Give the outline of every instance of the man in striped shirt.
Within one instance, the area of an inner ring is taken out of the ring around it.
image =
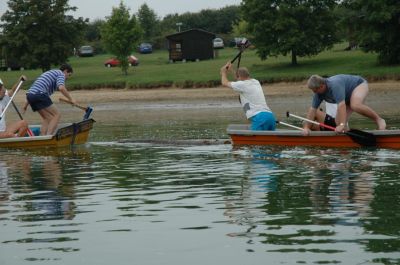
[[[60,113],[53,103],[50,97],[55,91],[59,91],[69,100],[74,103],[76,103],[71,96],[66,87],[65,82],[72,74],[73,70],[71,66],[67,64],[62,64],[59,70],[50,70],[39,76],[27,92],[26,97],[27,97],[27,101],[31,106],[32,110],[39,113],[42,119],[41,130],[41,135],[52,135],[56,131],[60,118]],[[24,109],[26,110],[27,104]]]

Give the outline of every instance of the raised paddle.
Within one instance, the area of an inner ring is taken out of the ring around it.
[[[351,129],[348,131],[342,132],[347,135],[355,142],[363,146],[376,146],[376,138],[374,134],[360,130],[356,129]],[[335,127],[330,126],[320,122],[314,121],[292,114],[291,114],[288,110],[286,114],[288,118],[289,117],[292,117],[315,124],[328,129],[335,131]]]
[[[0,115],[0,121],[3,118],[6,112],[6,111],[16,95],[21,86],[25,80],[23,77],[22,77],[19,82],[17,86],[14,91],[14,92],[9,101],[6,105],[3,111]]]
[[[250,41],[245,38],[243,38],[239,44],[238,42],[239,53],[231,60],[231,64],[233,64],[239,57],[239,60],[241,56],[245,49],[249,47],[251,45]],[[239,66],[240,62],[239,64],[238,62],[238,68]]]
[[[24,119],[21,114],[19,110],[13,100],[14,96],[22,84],[25,80],[24,76],[23,78],[22,76],[18,84],[18,86],[14,91],[14,93],[12,97],[11,96],[10,101],[7,106],[9,106],[10,102],[12,104],[20,119],[23,120],[25,120]],[[31,136],[35,136],[32,130],[28,127],[27,130],[28,135]],[[5,109],[4,111],[0,119],[4,117]]]
[[[67,103],[71,105],[81,109],[85,111],[85,113],[83,117],[83,120],[85,120],[89,119],[90,116],[93,111],[93,108],[89,106],[85,107],[78,104],[72,102],[67,99],[63,98],[59,98],[59,101],[62,102]]]

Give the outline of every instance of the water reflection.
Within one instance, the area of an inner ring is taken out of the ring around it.
[[[248,238],[247,243],[251,246],[246,251],[255,252],[254,244],[258,240],[264,244],[269,253],[286,253],[290,258],[291,254],[300,259],[310,260],[306,253],[319,253],[319,257],[312,260],[318,263],[332,263],[340,262],[343,258],[352,264],[352,259],[347,255],[349,244],[341,246],[341,242],[347,242],[355,245],[352,249],[355,253],[363,253],[362,246],[382,246],[378,249],[386,253],[379,258],[395,262],[399,260],[398,249],[393,246],[393,242],[398,240],[386,236],[389,230],[384,233],[382,226],[376,225],[379,230],[378,234],[371,223],[376,219],[375,213],[377,206],[381,212],[382,205],[378,206],[381,198],[376,198],[376,191],[379,187],[380,167],[392,166],[399,167],[389,160],[398,161],[399,155],[395,152],[395,156],[389,159],[387,154],[382,157],[382,153],[394,151],[370,151],[300,149],[280,150],[268,148],[257,152],[250,150],[251,158],[246,165],[254,171],[246,170],[244,180],[255,179],[262,174],[256,173],[260,162],[264,161],[265,168],[264,173],[267,179],[274,179],[272,187],[267,185],[263,193],[255,193],[254,190],[259,188],[258,183],[254,182],[245,186],[248,193],[243,193],[238,197],[228,199],[228,215],[234,222],[244,227],[244,231],[228,234],[231,236]],[[237,151],[243,161],[245,152]],[[331,255],[335,253],[342,253],[339,259]],[[392,227],[392,231],[400,231],[400,226]],[[384,250],[384,245],[391,245],[392,249]],[[230,213],[243,210],[242,215]],[[252,203],[247,203],[252,195]]]
[[[94,144],[83,150],[61,154],[21,152],[3,153],[0,159],[0,218],[1,222],[0,264],[22,264],[29,261],[56,260],[63,264],[81,264],[83,256],[88,264],[127,264],[134,260],[141,264],[194,264],[215,263],[217,257],[218,263],[241,264],[304,264],[358,264],[363,262],[378,263],[383,260],[388,264],[400,261],[398,211],[399,186],[398,178],[400,154],[396,151],[378,150],[348,150],[293,148],[243,148],[233,149],[228,145],[186,145],[103,142]]]
[[[68,252],[72,249],[68,247],[56,247],[51,244],[78,240],[73,235],[79,231],[74,229],[57,228],[56,221],[61,220],[73,220],[76,215],[76,189],[74,176],[69,175],[68,171],[77,166],[81,167],[85,163],[91,164],[90,153],[86,150],[80,149],[66,150],[13,151],[4,151],[0,157],[0,218],[5,228],[10,227],[2,233],[1,241],[2,247],[18,244],[30,244],[35,243],[39,245],[50,244],[44,249],[51,249],[57,251]],[[43,260],[43,257],[26,257],[27,261]],[[29,251],[43,251],[42,246],[37,248],[30,246]]]

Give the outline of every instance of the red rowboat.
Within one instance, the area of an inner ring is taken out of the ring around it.
[[[249,129],[249,125],[239,124],[241,125],[233,124],[228,126],[227,131],[231,138],[233,145],[254,145],[263,146],[267,145],[290,146],[309,146],[324,147],[347,148],[354,148],[361,147],[361,145],[355,142],[352,138],[345,134],[337,134],[332,131],[314,131],[308,136],[303,136],[301,131],[297,130],[283,130],[279,129],[275,131],[253,131]],[[366,130],[366,132],[372,133],[376,138],[376,147],[379,148],[400,149],[400,130]]]

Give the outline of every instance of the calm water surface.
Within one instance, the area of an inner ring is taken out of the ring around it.
[[[173,118],[157,115],[159,120],[149,117],[142,120],[130,116],[131,123],[116,119],[112,122],[97,122],[89,144],[77,148],[56,151],[42,150],[36,151],[0,150],[0,265],[29,264],[202,264],[400,264],[400,258],[400,152],[392,150],[297,148],[234,148],[228,144],[202,145],[183,145],[179,139],[226,138],[225,130],[227,123],[223,112],[208,119],[195,117],[196,112]],[[168,140],[162,144],[150,141],[159,138]],[[148,139],[147,143],[136,142],[131,139]]]

